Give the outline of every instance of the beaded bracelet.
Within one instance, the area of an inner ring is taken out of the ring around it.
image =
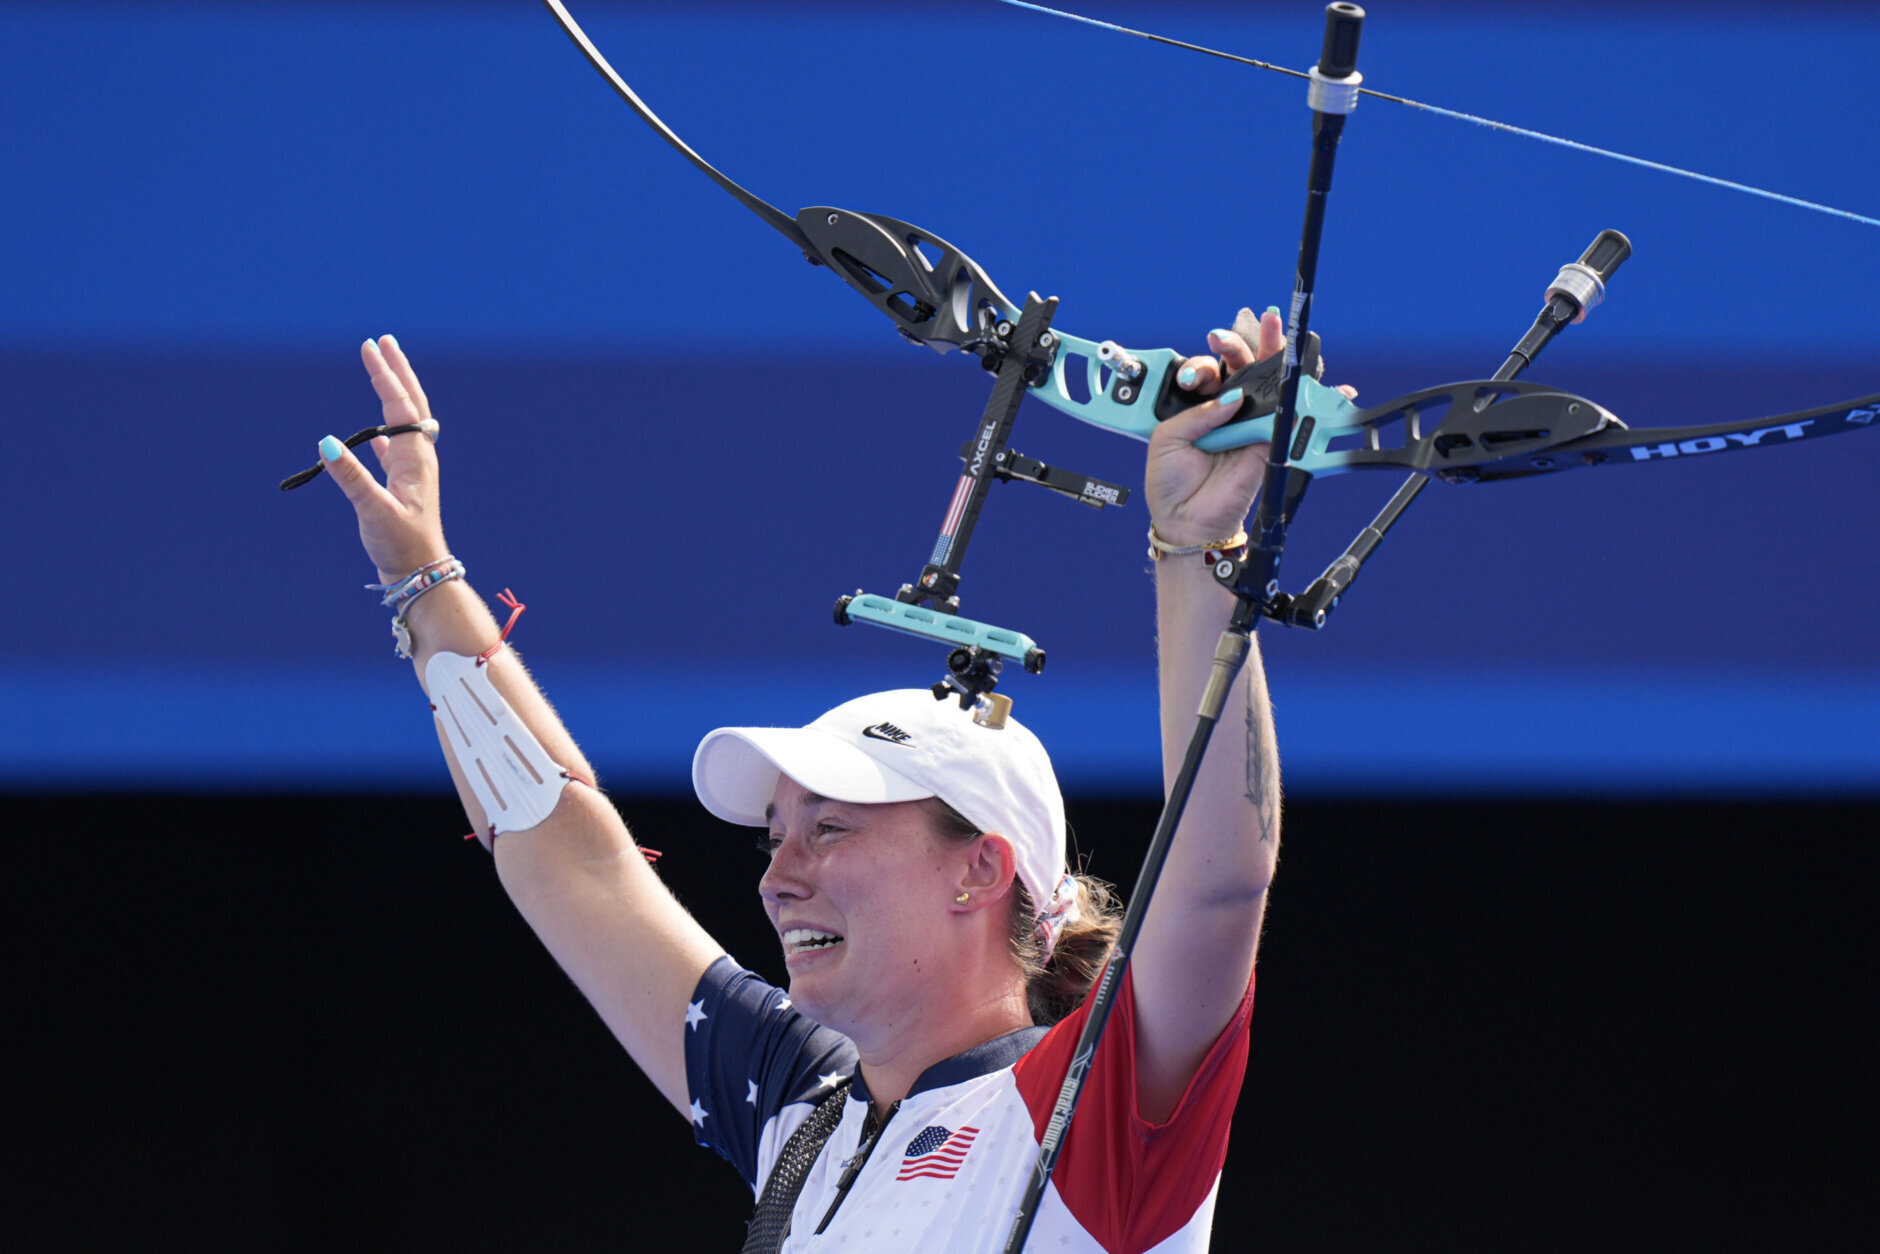
[[[388,608],[395,608],[417,597],[437,583],[453,578],[461,578],[465,572],[462,563],[452,556],[447,555],[417,569],[406,576],[389,584],[367,584],[366,589],[383,592],[381,604]]]
[[[412,642],[406,616],[412,603],[426,592],[442,583],[465,578],[467,571],[463,563],[451,555],[422,566],[410,574],[390,584],[367,584],[366,589],[383,592],[381,605],[395,610],[392,626],[396,656],[407,659],[412,657]]]

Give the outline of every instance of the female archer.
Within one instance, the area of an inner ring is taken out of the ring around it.
[[[694,787],[712,814],[763,829],[770,862],[757,887],[790,973],[785,991],[741,969],[666,890],[612,805],[593,788],[594,773],[446,547],[438,506],[438,466],[431,440],[397,435],[374,440],[383,484],[334,437],[321,441],[322,462],[356,510],[359,532],[434,711],[451,778],[509,896],[649,1079],[706,1143],[735,1165],[760,1198],[746,1250],[999,1249],[1026,1183],[1117,919],[1108,889],[1066,865],[1063,801],[1044,747],[1015,720],[997,726],[923,690],[872,694],[839,706],[804,728],[720,728],[697,749]],[[1256,649],[1214,737],[1032,1235],[1038,1249],[1204,1251],[1233,1109],[1245,1069],[1255,950],[1278,847],[1279,783],[1267,689]],[[1159,426],[1148,448],[1146,487],[1155,575],[1164,775],[1173,778],[1232,598],[1211,576],[1212,554],[1239,546],[1264,466],[1264,444],[1212,455],[1192,446],[1237,411],[1240,393],[1213,395],[1223,375],[1284,349],[1279,315],[1246,312],[1179,376],[1198,404]],[[361,348],[388,427],[436,430],[414,368],[389,335]]]

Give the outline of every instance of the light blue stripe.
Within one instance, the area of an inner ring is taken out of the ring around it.
[[[1633,671],[1532,678],[1509,672],[1461,681],[1437,672],[1384,679],[1296,670],[1273,677],[1287,787],[1293,796],[1558,794],[1589,797],[1703,795],[1880,796],[1880,681],[1800,673]],[[6,720],[0,739],[0,788],[233,790],[435,790],[446,785],[421,695],[403,666],[342,671],[131,669],[112,671],[0,669]],[[860,677],[856,672],[750,670],[729,676],[536,665],[537,672],[610,786],[621,791],[686,791],[692,750],[705,731],[726,724],[798,724],[862,687],[923,683],[924,675]],[[1147,668],[1007,681],[1018,714],[1050,745],[1068,792],[1092,795],[1147,793],[1158,787],[1153,680]]]

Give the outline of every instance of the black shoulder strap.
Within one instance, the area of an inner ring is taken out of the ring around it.
[[[758,1201],[741,1254],[777,1254],[790,1231],[792,1212],[810,1170],[843,1115],[852,1079],[840,1082],[784,1144]]]

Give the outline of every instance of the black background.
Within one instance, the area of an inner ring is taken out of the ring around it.
[[[1870,804],[1306,803],[1288,806],[1284,852],[1262,952],[1250,1067],[1217,1212],[1215,1250],[1851,1248],[1873,1238],[1875,988],[1880,965],[1869,906],[1878,807]],[[36,1248],[737,1249],[750,1195],[652,1092],[511,909],[452,801],[438,797],[11,796],[10,1027],[11,1228]],[[617,799],[677,893],[742,962],[774,976],[777,963],[755,899],[750,833],[711,822],[690,799]],[[1130,883],[1153,803],[1084,798],[1070,816],[1095,873]]]

